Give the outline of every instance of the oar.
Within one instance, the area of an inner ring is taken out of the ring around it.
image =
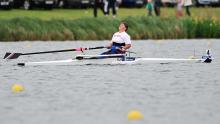
[[[13,53],[7,52],[4,57],[4,59],[17,59],[19,56],[24,55],[28,55],[39,54],[52,53],[61,52],[76,51],[91,50],[98,49],[107,48],[103,46],[99,46],[99,47],[86,48],[82,48],[70,49],[61,50],[47,51],[40,52],[26,53]]]

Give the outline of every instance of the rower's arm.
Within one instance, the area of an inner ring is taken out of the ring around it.
[[[130,48],[131,46],[131,44],[127,44],[123,47],[121,48],[125,50],[126,50]]]
[[[111,48],[113,43],[111,42],[110,44],[105,47],[109,49]]]

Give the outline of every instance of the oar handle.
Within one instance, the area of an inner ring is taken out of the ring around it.
[[[88,48],[88,50],[98,49],[107,48],[103,46],[98,47]]]

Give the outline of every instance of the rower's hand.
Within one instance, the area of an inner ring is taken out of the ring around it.
[[[123,52],[124,52],[127,50],[123,47],[119,49]]]
[[[108,49],[110,49],[112,47],[108,45],[109,46],[104,46]]]
[[[82,52],[86,50],[86,48],[79,48],[75,50],[77,51],[81,51]]]
[[[86,50],[86,48],[81,48],[81,50],[82,52]]]

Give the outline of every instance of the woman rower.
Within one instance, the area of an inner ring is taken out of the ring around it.
[[[106,52],[102,53],[102,55],[107,54],[124,54],[128,48],[129,49],[131,47],[131,43],[130,36],[126,31],[128,30],[128,24],[124,22],[120,23],[119,27],[119,31],[115,33],[114,34],[110,43],[107,47],[106,45],[106,48],[111,49]]]

